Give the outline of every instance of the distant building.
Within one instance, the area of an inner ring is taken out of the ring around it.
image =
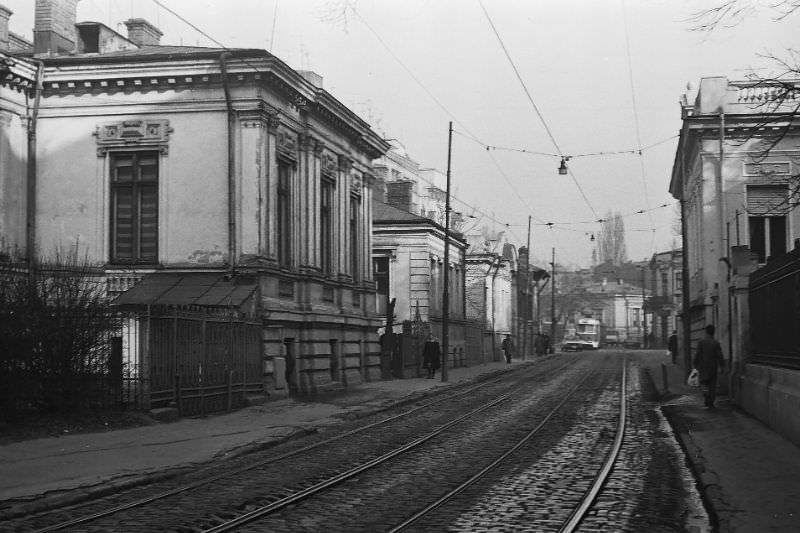
[[[451,233],[448,265],[444,264],[444,251],[445,235],[444,227],[429,219],[380,202],[375,201],[373,211],[373,265],[377,289],[376,310],[378,316],[385,324],[391,301],[395,301],[393,321],[395,333],[423,335],[429,331],[442,340],[443,297],[444,291],[444,269],[448,267],[449,323],[449,367],[472,363],[467,357],[464,301],[465,271],[464,258],[466,243],[460,236]],[[420,358],[421,353],[410,353],[407,349],[406,357]]]
[[[483,233],[467,235],[469,246],[466,258],[466,313],[468,319],[479,323],[483,332],[482,345],[487,361],[498,361],[502,359],[501,342],[505,335],[512,335],[518,348],[518,313],[516,279],[519,266],[516,247],[507,242],[505,233],[500,232],[492,239],[487,239]]]
[[[682,295],[682,253],[680,249],[653,254],[649,264],[648,288],[651,295],[646,302],[646,308],[651,318],[650,328],[651,336],[654,341],[654,346],[666,348],[669,337],[673,330],[679,329],[679,314],[681,309]]]

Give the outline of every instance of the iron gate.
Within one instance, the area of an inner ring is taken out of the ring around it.
[[[170,316],[154,316],[149,319],[150,408],[176,405],[181,416],[201,414],[245,406],[247,395],[263,393],[264,387],[261,372],[261,356],[262,336],[260,323],[221,317],[194,317],[174,314]]]

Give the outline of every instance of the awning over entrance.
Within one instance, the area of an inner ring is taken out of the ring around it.
[[[145,276],[139,283],[118,297],[112,304],[117,305],[134,306],[138,305],[169,306],[239,307],[252,296],[256,288],[256,279],[249,276],[239,276],[227,281],[223,275],[215,273],[154,273]]]

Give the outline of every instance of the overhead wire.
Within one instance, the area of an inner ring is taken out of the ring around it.
[[[642,147],[640,123],[633,73],[631,49],[626,5],[625,0],[621,0],[622,6],[624,31],[629,82],[634,119],[636,138],[639,151],[640,172],[643,188],[645,205],[649,206],[649,195],[647,186],[646,173],[644,162],[644,157],[642,154]],[[654,226],[652,215],[650,215],[650,223]]]
[[[364,20],[355,8],[351,5],[354,13],[376,37],[392,56],[438,105],[450,116],[468,132],[468,128],[459,121],[422,83],[388,47],[378,33],[374,31],[370,25]],[[159,0],[151,0],[157,5],[161,7],[221,48],[230,49],[214,38],[173,10],[167,7]],[[475,212],[481,213],[484,217],[489,219],[496,223],[510,228],[510,224],[500,221],[495,218],[484,213],[478,209],[464,201],[456,198],[451,193],[451,197],[466,206],[471,208]],[[416,176],[421,180],[435,187],[434,183],[419,176]],[[257,70],[253,65],[249,65],[253,68]],[[509,179],[503,174],[507,181]]]
[[[469,134],[470,138],[482,144],[463,122],[442,103],[395,53],[388,45],[377,31],[370,25],[353,4],[348,1],[347,3],[350,7],[355,15],[375,37],[391,56],[441,109]],[[494,157],[490,153],[490,158],[501,175],[511,188],[515,195],[531,214],[532,217],[537,218],[532,208],[519,192],[514,184],[508,177]]]
[[[501,37],[488,12],[483,4],[482,0],[477,0],[490,26],[514,72],[527,97],[557,152],[559,156],[564,157],[564,153],[558,144],[544,117],[535,102],[516,65],[510,55]],[[596,217],[600,218],[580,185],[571,169],[567,169],[569,174],[587,205]]]

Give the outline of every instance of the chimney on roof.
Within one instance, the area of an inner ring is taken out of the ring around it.
[[[2,5],[0,5],[0,51],[9,51],[9,37],[8,24],[10,16],[13,12],[9,9]]]
[[[316,87],[321,89],[323,86],[323,77],[320,75],[312,71],[303,70],[299,70],[298,73],[305,79]]]
[[[52,53],[50,54],[69,53],[74,51],[77,39],[75,26],[76,22],[76,8],[78,0],[36,0],[35,10],[34,37],[34,54]]]
[[[160,39],[163,34],[158,28],[142,18],[133,18],[124,22],[127,28],[128,35],[128,39],[140,47],[147,46],[155,46],[160,45]]]

